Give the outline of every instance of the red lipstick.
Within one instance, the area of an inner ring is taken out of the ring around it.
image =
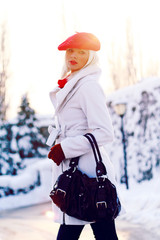
[[[72,65],[76,65],[78,63],[76,61],[72,60],[68,62]]]

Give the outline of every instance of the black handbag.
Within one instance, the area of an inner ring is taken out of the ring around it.
[[[121,205],[118,197],[115,185],[107,178],[107,174],[106,169],[102,161],[102,158],[95,138],[92,134],[88,133],[85,136],[89,141],[91,145],[94,155],[96,162],[96,173],[97,177],[93,178],[88,177],[87,175],[78,170],[78,165],[79,157],[71,159],[70,164],[70,168],[62,173],[58,178],[54,186],[52,191],[50,192],[50,196],[52,200],[61,210],[63,212],[71,216],[81,220],[92,222],[96,221],[105,220],[115,219],[118,215],[121,209]]]

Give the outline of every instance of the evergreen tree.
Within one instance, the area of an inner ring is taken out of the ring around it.
[[[19,155],[16,151],[12,150],[12,146],[11,145],[13,137],[13,134],[11,125],[5,122],[1,122],[0,129],[0,175],[17,175],[18,171],[18,170],[22,168],[21,161],[21,160],[19,157]]]
[[[39,157],[43,157],[46,155],[45,148],[46,148],[45,141],[44,137],[41,135],[39,130],[37,126],[36,125],[37,120],[35,114],[35,112],[30,106],[27,94],[25,94],[22,98],[20,109],[18,113],[17,132],[16,137],[19,155],[20,155],[21,159],[28,158]]]

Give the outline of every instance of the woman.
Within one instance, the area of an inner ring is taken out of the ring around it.
[[[59,45],[58,49],[66,51],[65,60],[65,67],[63,73],[64,79],[58,81],[58,86],[50,94],[51,100],[55,108],[56,124],[56,129],[52,128],[50,130],[50,135],[47,144],[52,145],[56,138],[56,144],[51,149],[48,155],[48,157],[54,161],[53,172],[53,181],[55,182],[58,176],[64,171],[69,168],[70,159],[74,157],[80,156],[79,163],[79,169],[90,177],[95,177],[95,161],[90,144],[84,136],[87,133],[92,133],[95,137],[98,143],[108,174],[109,179],[116,185],[113,167],[103,148],[103,146],[113,140],[113,130],[111,121],[106,104],[105,96],[98,82],[101,71],[98,65],[97,55],[96,53],[100,48],[100,42],[93,34],[81,32],[75,34]],[[61,223],[58,235],[57,240],[77,240],[79,237],[84,225],[89,223],[74,218],[62,213],[54,204],[53,209],[55,217],[55,221]],[[104,221],[102,222],[90,223],[94,234],[97,240],[118,240],[117,236],[114,221]]]

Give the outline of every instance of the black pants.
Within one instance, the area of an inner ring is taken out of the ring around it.
[[[94,235],[96,240],[118,240],[117,233],[116,235],[115,222],[113,221],[105,221],[101,222],[98,222],[90,224]],[[84,225],[66,225],[64,224],[60,226],[57,238],[57,240],[78,240],[81,233],[84,227]]]

